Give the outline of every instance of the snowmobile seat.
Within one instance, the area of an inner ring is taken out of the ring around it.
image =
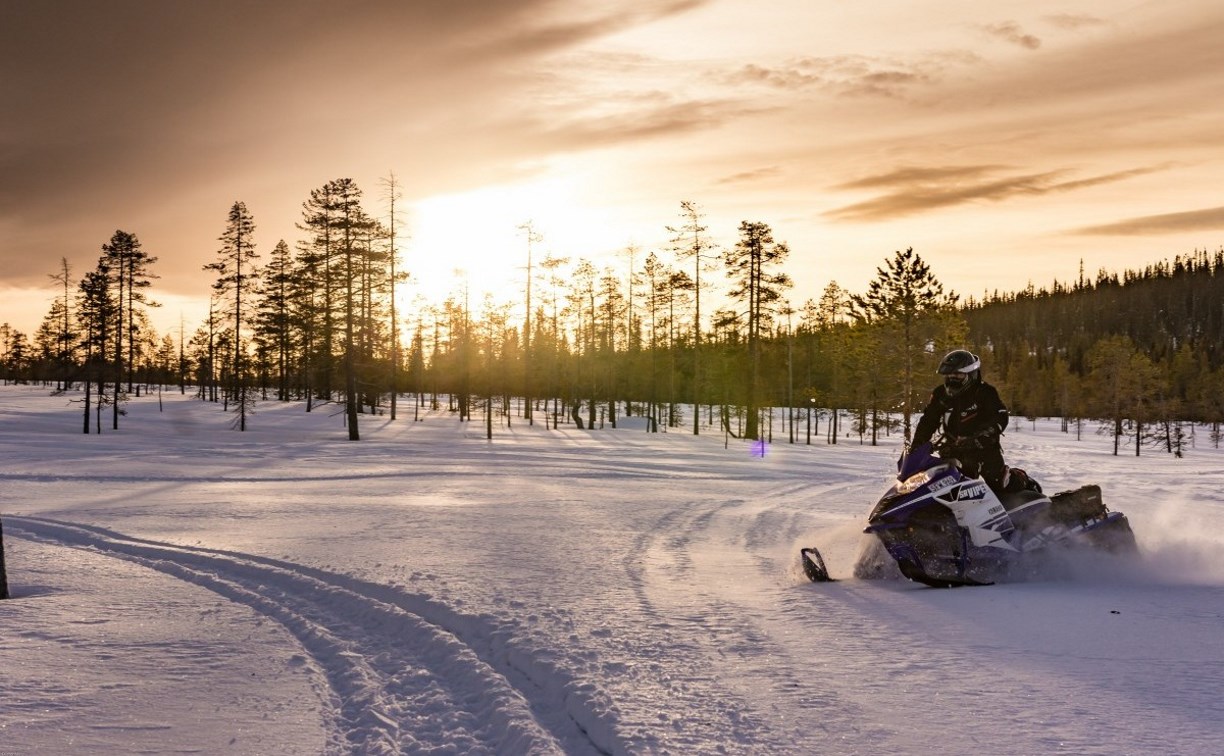
[[[1073,521],[1082,521],[1103,519],[1108,511],[1103,502],[1101,488],[1097,485],[1087,485],[1077,489],[1060,492],[1051,497],[1054,511],[1062,518]]]
[[[1007,511],[1014,525],[1023,530],[1027,530],[1031,523],[1035,523],[1048,516],[1051,506],[1049,499],[1042,494],[1032,490],[1026,489],[1017,491],[1009,491],[999,495],[1000,502]]]

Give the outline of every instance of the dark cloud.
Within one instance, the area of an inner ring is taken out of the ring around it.
[[[1059,181],[1067,170],[1057,170],[1038,173],[993,177],[1007,168],[994,165],[914,167],[852,181],[835,187],[841,189],[884,188],[891,190],[878,197],[826,212],[825,216],[833,220],[856,222],[885,220],[978,201],[1001,201],[1019,196],[1034,196],[1071,191],[1119,181],[1165,169],[1169,166],[1145,167],[1074,180]]]
[[[408,191],[456,191],[456,181],[491,181],[552,150],[544,135],[564,133],[573,145],[612,140],[611,131],[583,123],[578,102],[563,103],[564,110],[529,113],[536,68],[546,56],[592,39],[698,7],[709,0],[642,0],[606,5],[555,0],[372,0],[338,3],[327,0],[106,0],[41,0],[5,3],[0,25],[0,103],[0,265],[8,282],[37,280],[60,254],[76,255],[85,266],[117,225],[141,234],[157,222],[210,253],[215,231],[229,202],[242,197],[262,221],[257,194],[305,193],[332,177],[401,166]],[[620,117],[628,139],[698,126],[672,103]],[[175,265],[175,255],[162,254],[162,266]],[[697,106],[694,112],[711,115],[711,107]],[[198,271],[198,260],[178,264]]]
[[[999,23],[984,25],[979,28],[991,36],[1025,48],[1034,50],[1040,48],[1042,41],[1034,35],[1025,33],[1015,21],[1006,21]]]
[[[1071,233],[1082,235],[1155,235],[1196,231],[1224,232],[1224,206],[1199,210],[1143,216],[1108,224],[1078,228]]]
[[[1004,169],[1006,166],[990,165],[969,166],[909,167],[884,174],[862,178],[836,186],[836,189],[854,189],[875,188],[885,186],[912,186],[965,178],[972,178]]]
[[[571,13],[579,9],[574,17],[562,17],[535,24],[527,23],[513,36],[498,34],[499,40],[491,49],[504,48],[509,54],[520,55],[529,50],[548,50],[571,46],[585,40],[601,37],[676,14],[687,12],[708,4],[712,0],[659,0],[654,2],[640,0],[635,3],[619,3],[613,11],[596,5],[594,12],[582,13],[580,4],[570,4]],[[541,4],[565,9],[567,3],[551,0]],[[512,6],[516,4],[503,2],[499,5]],[[529,14],[520,14],[520,18],[530,18]]]
[[[867,201],[857,203],[827,212],[826,217],[836,221],[873,221],[884,220],[982,200],[998,201],[1019,195],[1030,195],[1043,193],[1057,176],[1056,171],[961,184],[922,184],[910,186]]]
[[[8,5],[0,33],[0,96],[6,104],[0,117],[0,132],[6,158],[0,171],[8,179],[0,189],[0,209],[55,196],[59,202],[77,192],[96,193],[100,184],[134,186],[196,169],[203,154],[224,165],[256,137],[268,134],[288,142],[345,112],[358,119],[378,106],[364,95],[372,88],[388,93],[416,88],[414,82],[435,69],[410,70],[434,55],[438,70],[446,70],[461,48],[469,50],[481,41],[466,26],[479,3],[365,3],[357,5],[316,2],[74,2],[49,0]],[[515,4],[485,3],[485,18],[493,28],[516,29],[520,10],[510,13],[501,7],[542,5],[531,1]]]

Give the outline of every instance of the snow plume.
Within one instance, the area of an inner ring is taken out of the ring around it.
[[[1203,500],[1188,493],[1176,495],[1157,493],[1149,502],[1131,502],[1110,507],[1127,514],[1136,536],[1139,554],[1114,554],[1086,551],[1061,555],[1058,561],[1059,574],[1075,580],[1140,585],[1224,586],[1224,533],[1219,529],[1224,523],[1212,512],[1203,508]]]
[[[1142,555],[1142,571],[1156,581],[1183,584],[1224,585],[1224,513],[1218,505],[1213,511],[1204,509],[1204,497],[1196,497],[1188,493],[1156,502],[1151,516],[1136,524],[1136,532]]]

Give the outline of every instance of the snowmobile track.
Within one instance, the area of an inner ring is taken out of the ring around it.
[[[86,525],[28,516],[5,517],[7,535],[60,546],[91,550],[154,569],[215,592],[281,624],[302,645],[308,663],[328,682],[322,692],[330,753],[396,754],[427,750],[430,743],[448,742],[467,753],[606,753],[618,750],[616,742],[595,742],[612,739],[589,703],[596,694],[556,669],[535,669],[530,655],[515,648],[510,623],[460,614],[431,598],[294,563],[245,554],[145,540]]]

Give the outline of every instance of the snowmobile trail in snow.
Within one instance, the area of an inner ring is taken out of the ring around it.
[[[617,750],[609,729],[600,725],[596,692],[576,684],[561,670],[532,663],[531,654],[515,647],[511,625],[491,618],[462,615],[432,598],[302,565],[246,554],[145,540],[86,525],[26,516],[5,517],[6,535],[58,546],[88,550],[132,562],[205,588],[279,623],[301,644],[304,654],[297,662],[313,667],[327,684],[319,689],[327,722],[328,751],[391,754],[425,750],[444,743],[468,753],[597,753]]]
[[[643,614],[651,618],[651,630],[670,640],[675,655],[684,652],[695,658],[694,667],[704,667],[707,688],[675,692],[678,699],[695,692],[706,701],[722,699],[737,707],[738,741],[752,743],[756,753],[779,753],[815,750],[821,737],[860,730],[857,723],[865,718],[862,707],[831,688],[822,677],[811,674],[813,656],[806,649],[785,642],[790,630],[802,629],[811,618],[795,616],[793,625],[780,632],[774,614],[798,583],[786,580],[785,570],[768,548],[761,547],[763,527],[790,527],[790,512],[737,498],[718,501],[696,501],[669,511],[638,537],[626,566]],[[752,595],[762,597],[761,601],[745,603],[739,587],[750,582]],[[800,717],[777,717],[776,711],[802,712]],[[766,501],[782,499],[771,492]],[[701,712],[699,702],[687,708]],[[804,489],[790,486],[785,492]]]

